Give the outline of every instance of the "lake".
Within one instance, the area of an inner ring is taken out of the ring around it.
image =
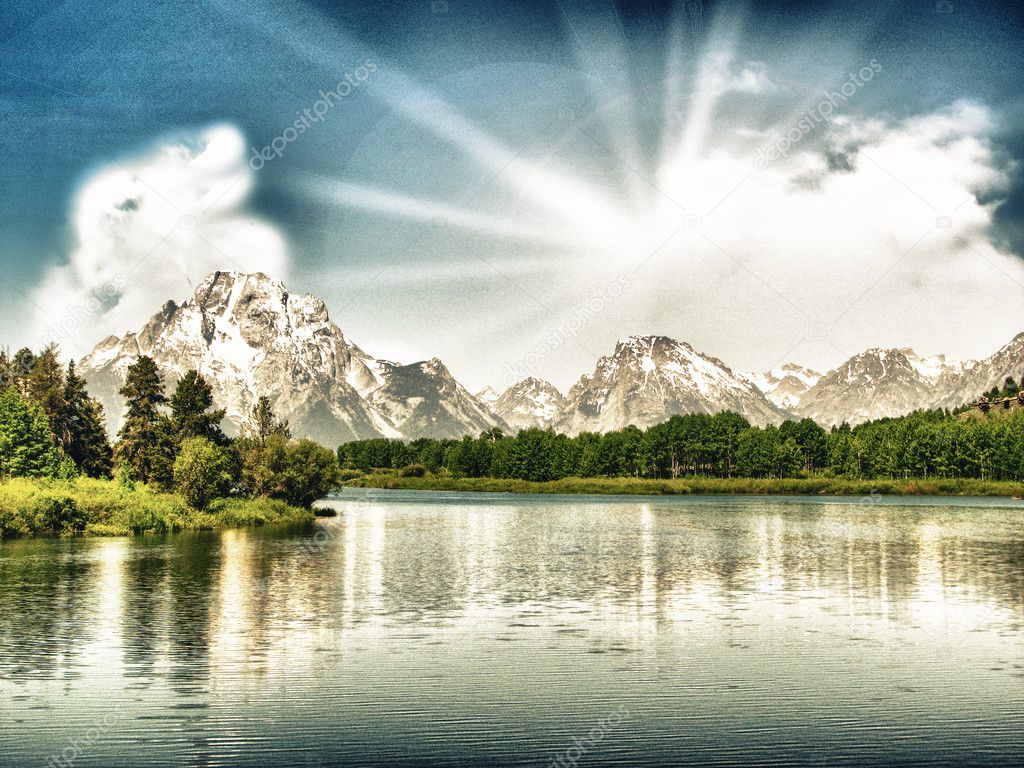
[[[549,497],[347,490],[330,503],[339,516],[300,527],[117,539],[31,540],[0,543],[0,766],[131,766],[716,765],[1007,764],[1024,757],[1024,504],[1008,500],[908,499]]]

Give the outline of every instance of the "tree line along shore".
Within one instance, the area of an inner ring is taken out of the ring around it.
[[[343,483],[347,487],[373,489],[398,490],[569,495],[603,495],[648,496],[683,495],[846,496],[876,500],[882,496],[951,496],[1010,497],[1024,494],[1024,484],[1007,481],[984,481],[968,479],[855,480],[823,476],[799,478],[718,478],[694,476],[660,479],[623,477],[564,478],[556,480],[538,481],[504,478],[475,478],[429,473],[411,476],[397,470],[378,470],[349,478]]]
[[[409,441],[382,438],[349,442],[332,451],[309,440],[295,439],[265,397],[258,400],[237,438],[228,438],[220,427],[226,412],[214,407],[212,388],[197,371],[188,371],[169,394],[154,360],[143,355],[129,368],[121,391],[127,411],[115,441],[108,440],[102,407],[88,392],[73,363],[62,367],[55,346],[36,354],[25,348],[12,357],[0,351],[0,539],[24,535],[125,534],[310,520],[313,502],[344,486],[555,493],[662,494],[696,493],[1024,495],[1024,409],[979,412],[920,411],[907,416],[825,429],[808,418],[759,428],[736,413],[680,415],[651,427],[567,436],[550,430],[525,429],[512,436],[496,429],[459,440],[425,438]]]
[[[647,493],[821,493],[860,494],[874,489],[887,493],[915,494],[1024,495],[1024,408],[981,414],[975,411],[926,411],[827,430],[810,419],[785,422],[779,426],[753,426],[736,413],[678,415],[645,430],[633,427],[602,434],[586,433],[571,437],[548,430],[528,429],[511,436],[496,430],[460,440],[421,439],[410,442],[382,439],[349,442],[337,451],[347,485],[462,490],[517,490],[542,492]]]
[[[287,422],[277,419],[266,397],[258,400],[238,438],[228,438],[220,427],[226,412],[213,407],[212,388],[197,371],[186,372],[169,395],[154,360],[143,355],[129,368],[121,392],[127,409],[115,442],[108,440],[102,406],[89,394],[73,363],[62,367],[56,347],[50,346],[38,354],[24,348],[12,357],[0,352],[0,539],[29,535],[117,535],[311,520],[313,503],[339,487],[341,476],[336,453],[311,441],[292,438]]]

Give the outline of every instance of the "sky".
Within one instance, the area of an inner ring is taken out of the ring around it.
[[[325,300],[335,322],[367,353],[405,363],[439,356],[466,386],[503,388],[526,376],[540,376],[565,389],[629,334],[663,334],[684,341],[742,371],[765,370],[789,361],[826,370],[868,347],[902,347],[964,359],[986,356],[1024,329],[1024,64],[1021,5],[951,0],[871,3],[567,2],[306,2],[251,0],[86,1],[14,0],[0,21],[0,262],[4,278],[0,343],[13,348],[55,341],[67,357],[80,357],[105,336],[137,329],[169,299],[182,300],[212,270],[262,271]]]

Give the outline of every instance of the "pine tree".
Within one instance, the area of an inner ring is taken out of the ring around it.
[[[42,409],[49,423],[55,444],[67,453],[70,442],[70,431],[68,423],[68,411],[64,396],[65,383],[63,369],[59,361],[57,347],[51,344],[35,357],[25,382],[28,398]]]
[[[128,409],[124,422],[119,432],[119,441],[114,452],[117,462],[127,464],[138,481],[155,483],[164,487],[170,487],[173,481],[174,446],[172,424],[160,409],[167,403],[161,376],[154,361],[147,356],[142,356],[127,370],[126,381],[119,393],[125,398]]]
[[[243,429],[243,437],[254,440],[262,447],[271,435],[279,434],[290,438],[289,423],[285,420],[278,420],[271,407],[269,399],[265,396],[261,396],[253,408],[249,419]]]
[[[102,406],[87,394],[84,380],[78,376],[73,361],[69,363],[66,376],[63,396],[67,415],[66,420],[69,433],[69,442],[65,449],[69,457],[73,460],[79,471],[91,477],[103,478],[111,476],[112,464],[112,449],[107,437]]]
[[[11,380],[20,393],[24,396],[28,395],[27,386],[27,382],[28,376],[34,366],[35,356],[33,352],[27,348],[22,348],[15,355],[10,363],[10,374]]]
[[[42,409],[30,403],[14,387],[5,387],[0,393],[0,477],[56,477],[61,470],[61,454],[53,443],[50,428]]]
[[[179,444],[185,440],[201,437],[220,445],[227,444],[227,439],[219,426],[225,415],[225,409],[212,410],[213,402],[212,388],[204,378],[195,370],[189,370],[179,382],[170,400],[172,428]]]

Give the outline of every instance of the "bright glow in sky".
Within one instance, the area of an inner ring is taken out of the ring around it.
[[[0,217],[4,258],[35,254],[10,283],[18,295],[0,317],[9,344],[56,339],[69,354],[79,356],[104,335],[137,328],[168,299],[182,299],[207,272],[219,268],[265,271],[326,300],[338,325],[370,353],[402,360],[439,356],[471,388],[536,374],[565,388],[627,334],[662,333],[684,340],[742,370],[762,370],[790,360],[824,370],[869,346],[903,346],[960,357],[987,355],[1024,327],[1024,262],[1019,251],[1021,194],[1015,74],[1021,67],[1005,13],[909,16],[880,5],[799,13],[734,5],[685,4],[661,17],[603,3],[447,12],[422,18],[410,10],[403,31],[378,29],[380,18],[301,3],[258,3],[244,13],[226,3],[196,15],[175,52],[149,28],[56,63],[54,82],[32,84],[21,75],[47,48],[55,18],[29,21],[19,46],[0,44],[0,63],[20,89],[8,105],[77,93],[65,137],[73,173],[62,172],[58,138],[46,133],[35,142],[51,145],[43,180],[19,166],[2,176],[6,197],[34,203],[29,215]],[[237,58],[196,75],[186,62],[188,51],[218,35],[238,43]],[[168,85],[109,68],[150,44]],[[130,93],[163,94],[136,120],[124,118]],[[263,147],[278,147],[263,162],[246,162]],[[64,235],[46,225],[67,210]],[[89,82],[66,86],[70,73],[85,71]],[[126,145],[111,140],[123,128],[134,138]]]

